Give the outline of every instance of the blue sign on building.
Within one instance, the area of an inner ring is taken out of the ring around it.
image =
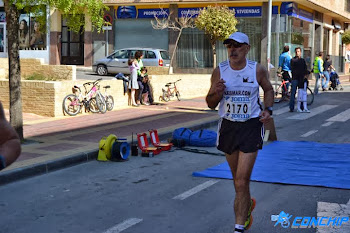
[[[286,14],[290,16],[296,17],[309,22],[313,22],[313,13],[299,8],[297,4],[292,2],[283,2],[281,5],[280,13],[282,14]]]
[[[161,18],[168,17],[169,13],[169,8],[161,9],[157,8],[159,9],[138,9],[138,18],[154,18],[154,16],[158,16],[156,17]]]
[[[261,17],[262,15],[262,8],[259,6],[255,7],[229,7],[230,9],[234,9],[235,11],[235,16],[238,17]]]
[[[261,12],[262,10],[260,6],[255,6],[257,7],[229,7],[230,10],[234,9],[235,11],[235,16],[238,17],[261,17],[262,13]],[[202,8],[179,8],[178,11],[178,17],[185,17],[187,14],[187,16],[196,17],[198,16],[199,12]]]
[[[123,19],[130,18],[135,18],[137,17],[137,13],[136,8],[135,6],[119,6],[117,9],[117,10],[116,14],[117,18]]]
[[[181,17],[187,17],[191,16],[193,19],[193,17],[197,17],[199,13],[200,10],[204,8],[179,8],[178,11],[178,15],[179,19]]]

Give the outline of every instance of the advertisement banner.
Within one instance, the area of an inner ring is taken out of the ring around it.
[[[145,9],[138,9],[134,6],[120,6],[115,10],[115,14],[116,18],[120,19],[139,18],[154,18],[155,15],[159,18],[161,18],[168,17],[169,13],[169,9],[167,8],[159,9],[161,8]]]
[[[261,14],[262,10],[260,6],[254,6],[250,7],[229,7],[229,9],[233,10],[234,8],[235,12],[235,17],[261,17],[262,13]],[[178,17],[184,17],[187,15],[193,17],[197,17],[199,13],[200,10],[204,8],[179,8],[178,11]]]

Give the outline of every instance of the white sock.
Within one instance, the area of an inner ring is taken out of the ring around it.
[[[240,233],[244,232],[244,225],[235,224],[235,232],[233,233]]]

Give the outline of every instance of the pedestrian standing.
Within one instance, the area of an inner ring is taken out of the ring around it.
[[[323,66],[323,61],[322,56],[323,58],[323,52],[321,51],[315,59],[313,65],[313,71],[316,81],[315,79],[315,83],[314,94],[316,95],[318,94],[319,84],[318,84],[320,79],[324,76],[323,71],[324,67]]]
[[[129,84],[128,88],[131,90],[131,94],[132,106],[136,107],[140,106],[136,103],[135,98],[135,93],[138,88],[139,90],[139,87],[137,79],[137,70],[139,70],[139,67],[136,59],[129,59],[128,62],[129,67],[130,71],[130,77]]]
[[[291,61],[292,82],[292,84],[291,93],[289,105],[290,112],[294,112],[295,100],[296,92],[298,85],[299,84],[304,83],[304,77],[307,73],[307,66],[305,61],[301,56],[301,47],[296,47],[295,50],[296,55]],[[298,110],[300,108],[299,104],[298,106]]]
[[[141,69],[142,71],[144,67],[143,62],[143,52],[140,50],[139,50],[135,52],[135,58],[137,62],[139,69],[137,71],[138,80],[137,80],[139,88],[139,92],[136,98],[137,103],[139,106],[142,102],[142,94],[144,86],[142,82],[142,77],[141,79],[142,74]]]
[[[261,65],[246,58],[250,48],[249,39],[246,34],[240,32],[236,32],[223,42],[227,49],[229,59],[220,63],[218,67],[214,69],[211,79],[211,86],[206,98],[207,103],[209,108],[214,109],[219,105],[219,114],[220,118],[218,130],[218,141],[217,148],[224,152],[232,173],[236,195],[234,203],[235,221],[235,233],[242,233],[245,229],[249,229],[252,223],[252,212],[255,207],[255,199],[251,197],[249,185],[251,174],[257,155],[258,150],[262,148],[264,131],[263,123],[270,121],[272,113],[272,108],[274,100],[274,94],[267,70]],[[259,85],[264,91],[264,110],[262,107],[259,96]]]
[[[288,92],[291,80],[291,66],[290,68],[291,57],[289,53],[289,47],[288,45],[284,46],[283,51],[279,57],[279,68],[281,71],[283,80],[288,81],[286,84],[286,86],[287,90],[281,90],[283,91],[287,91],[288,94]]]
[[[332,60],[330,59],[330,55],[328,55],[327,54],[326,59],[323,64],[324,71],[324,75],[325,79],[322,79],[322,90],[325,91],[328,89],[330,78],[330,73],[333,68],[334,71],[334,67],[332,65]]]

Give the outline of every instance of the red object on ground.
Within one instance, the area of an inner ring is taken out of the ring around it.
[[[172,143],[160,143],[157,130],[155,129],[151,129],[153,130],[149,130],[150,137],[152,145],[154,145],[156,147],[161,147],[162,151],[167,151],[171,149],[173,145]]]
[[[139,133],[141,134],[137,134],[138,144],[139,147],[143,153],[147,153],[151,152],[155,155],[159,154],[162,150],[160,147],[149,147],[147,136],[147,134],[145,133]]]

